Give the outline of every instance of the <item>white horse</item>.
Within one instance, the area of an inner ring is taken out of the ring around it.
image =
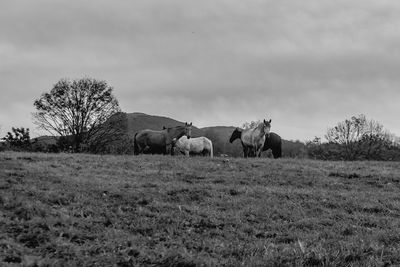
[[[205,137],[203,137],[191,138],[189,139],[185,136],[180,137],[175,143],[175,148],[180,152],[188,156],[190,155],[188,154],[198,154],[200,155],[213,157],[213,148],[212,141]]]
[[[253,156],[252,157],[256,156],[260,157],[266,139],[266,135],[269,135],[271,126],[271,120],[267,121],[264,119],[262,123],[258,124],[255,128],[253,128],[242,130],[238,128],[235,129],[230,138],[231,143],[236,139],[240,138],[242,143],[244,156],[245,157]]]

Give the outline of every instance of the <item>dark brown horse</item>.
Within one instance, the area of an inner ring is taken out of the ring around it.
[[[191,135],[191,129],[192,123],[183,125],[185,126],[178,126],[164,129],[160,131],[150,130],[147,129],[137,132],[134,137],[134,154],[137,155],[143,153],[156,153],[165,154],[170,153],[172,141],[175,139],[178,139],[184,135],[186,135],[189,139]]]
[[[266,139],[264,143],[263,151],[270,149],[272,150],[273,157],[276,158],[281,158],[282,156],[282,140],[280,136],[277,134],[272,132],[268,135],[266,135]]]
[[[263,145],[262,151],[267,151],[265,150],[271,149],[274,158],[278,158],[282,157],[282,142],[281,137],[277,134],[272,132],[268,134],[267,134],[265,138],[264,147]],[[230,138],[230,143],[239,138],[240,140],[243,129],[237,128],[236,128],[232,134]],[[247,153],[249,157],[255,157],[255,154],[253,150],[252,150],[248,147],[242,142],[242,143],[244,154]]]

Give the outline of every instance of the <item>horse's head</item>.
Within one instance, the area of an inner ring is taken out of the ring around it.
[[[271,119],[268,121],[267,122],[264,118],[263,123],[263,130],[266,135],[269,135],[271,126]]]
[[[185,134],[183,135],[186,135],[189,140],[191,137],[191,133],[192,121],[189,125],[186,121],[185,126]]]
[[[229,142],[230,140],[230,144],[231,143],[235,140],[239,138],[240,138],[242,130],[237,127],[233,132],[231,136]]]

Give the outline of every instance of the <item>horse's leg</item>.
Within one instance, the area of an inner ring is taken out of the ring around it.
[[[163,152],[162,150],[163,155],[170,154],[172,155],[172,145],[165,145],[167,146],[163,147]]]
[[[254,148],[250,148],[249,147],[248,152],[249,157],[254,157],[255,153],[254,152]]]
[[[258,157],[261,157],[262,150],[262,146],[260,146],[260,149],[259,147],[257,153]]]
[[[145,148],[140,145],[138,145],[138,155],[142,153],[143,153],[144,149]]]
[[[281,158],[282,156],[282,150],[281,146],[276,146],[278,147],[274,148],[273,152],[274,158]]]
[[[252,147],[248,147],[248,156],[250,157],[254,157],[255,152],[254,154],[254,148]]]
[[[258,146],[255,146],[253,149],[254,153],[254,157],[259,157],[259,150]]]
[[[152,152],[149,146],[146,146],[141,149],[141,153],[145,154],[149,152],[149,151]]]
[[[276,149],[274,148],[270,149],[272,150],[272,154],[274,158],[274,159],[278,158],[278,154]]]

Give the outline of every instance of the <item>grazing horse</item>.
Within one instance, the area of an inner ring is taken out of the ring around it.
[[[264,118],[263,122],[258,125],[254,128],[247,129],[243,130],[238,128],[235,129],[230,138],[231,143],[236,139],[240,138],[243,148],[243,153],[245,158],[253,156],[257,156],[260,157],[265,140],[267,134],[269,134],[271,126],[271,120],[267,121]]]
[[[174,145],[175,148],[180,152],[188,156],[190,155],[188,154],[193,154],[213,157],[213,148],[212,141],[205,137],[201,137],[193,138],[188,139],[186,136],[183,136],[177,140]]]
[[[178,126],[164,129],[160,131],[150,130],[147,129],[137,132],[134,137],[134,154],[137,155],[141,153],[145,153],[149,151],[157,152],[162,154],[166,154],[171,148],[172,142],[174,138],[178,139],[184,135],[189,139],[191,135],[191,129],[192,123],[183,125],[185,126]]]
[[[271,131],[268,135],[267,133],[262,151],[265,151],[271,148],[272,152],[274,159],[282,157],[282,141],[281,137],[277,134]],[[234,140],[239,139],[243,130],[239,128],[236,128],[232,134],[232,135],[230,139],[231,144]],[[255,155],[251,153],[249,156],[253,156],[254,157]]]

